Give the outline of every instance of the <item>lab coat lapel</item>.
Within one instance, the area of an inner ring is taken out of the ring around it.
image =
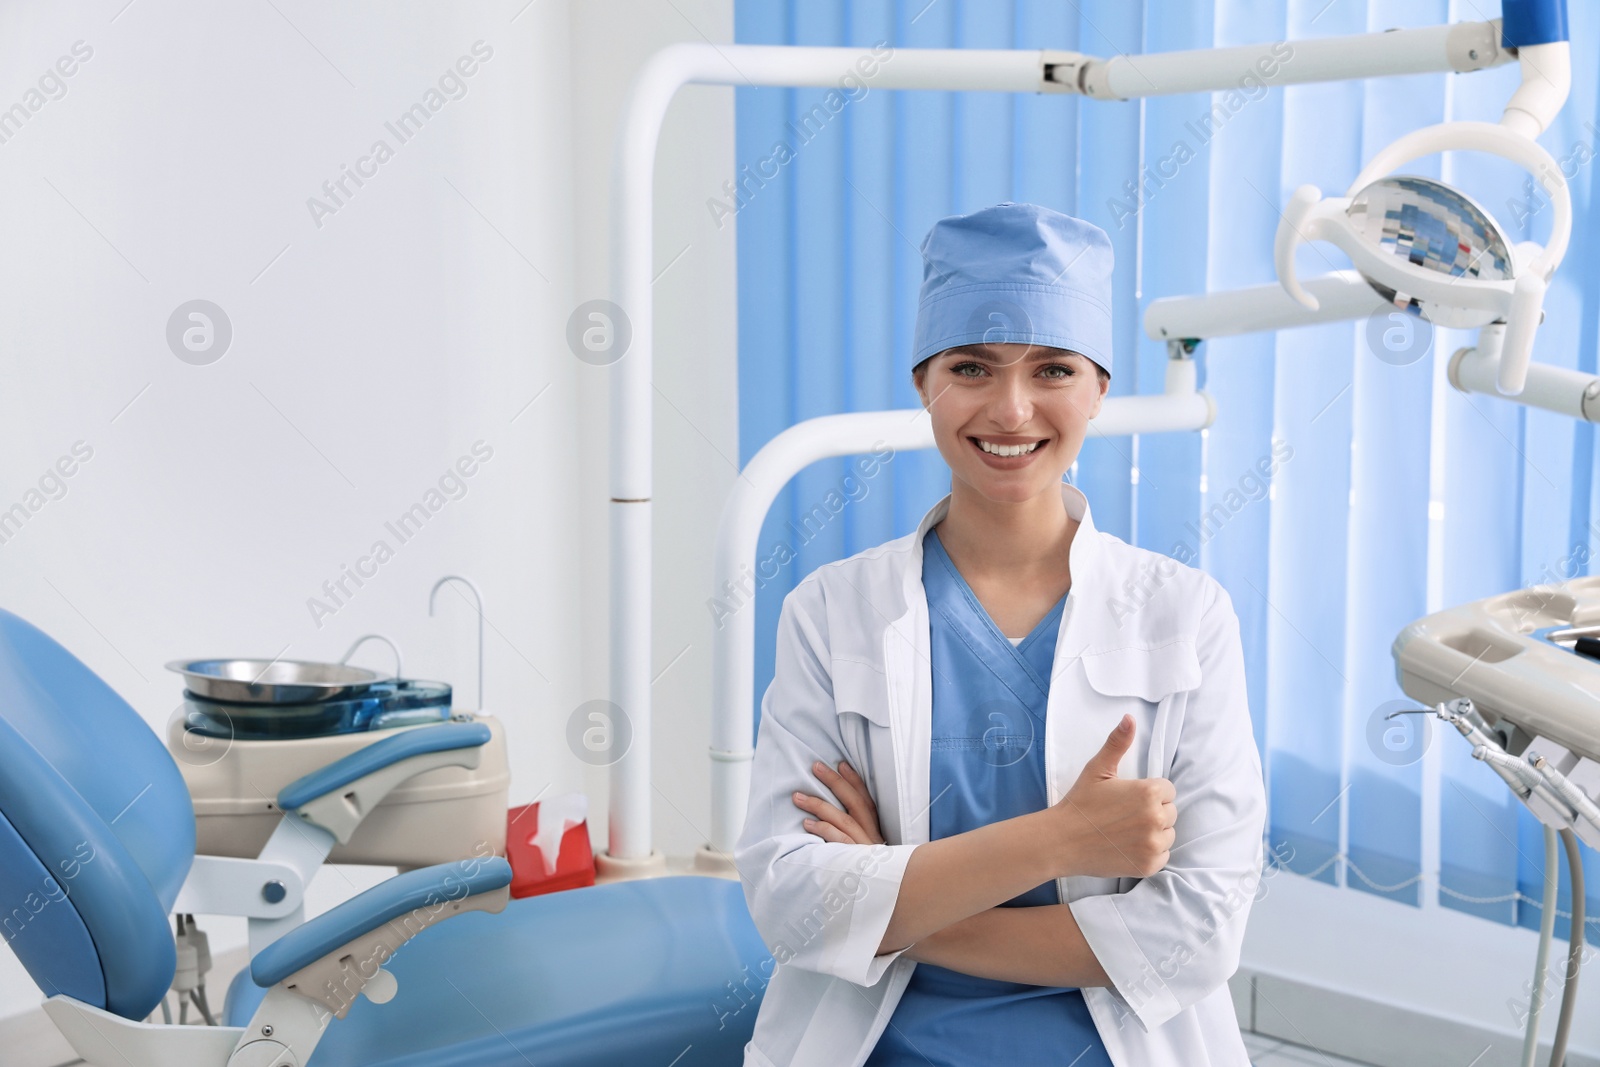
[[[905,612],[885,629],[883,654],[889,689],[891,733],[901,824],[901,844],[921,844],[930,841],[929,798],[932,696],[931,646],[927,597],[921,578],[923,562],[923,540],[928,530],[947,514],[951,497],[949,493],[927,512],[910,540],[901,589]]]
[[[1071,581],[1053,660],[1047,705],[1045,737],[1048,802],[1055,805],[1066,793],[1089,758],[1098,748],[1093,717],[1099,703],[1085,682],[1078,664],[1087,648],[1106,639],[1109,611],[1105,595],[1108,564],[1086,495],[1076,488],[1063,482],[1063,498],[1069,515],[1080,522],[1068,554]],[[1110,725],[1098,735],[1102,742]]]
[[[1105,636],[1105,626],[1110,619],[1106,595],[1105,556],[1087,497],[1073,485],[1063,482],[1062,494],[1069,516],[1080,522],[1069,552],[1071,583],[1061,622],[1053,663],[1052,678],[1060,672],[1063,665],[1077,660],[1089,646]]]

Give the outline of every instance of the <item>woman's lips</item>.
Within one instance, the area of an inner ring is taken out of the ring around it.
[[[977,438],[967,437],[969,444],[982,458],[986,464],[996,469],[1009,470],[1025,467],[1048,447],[1049,439],[1045,439],[1030,452],[1012,456],[1000,456],[984,450],[977,442]]]

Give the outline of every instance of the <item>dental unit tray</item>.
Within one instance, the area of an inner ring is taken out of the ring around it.
[[[376,672],[350,665],[286,660],[232,659],[206,659],[190,661],[171,661],[165,667],[184,676],[187,692],[203,698],[234,703],[302,703],[335,699],[362,692],[384,677]]]
[[[363,687],[358,694],[339,699],[300,703],[232,703],[207,699],[186,689],[183,719],[188,731],[211,738],[247,740],[288,740],[384,729],[449,720],[451,713],[452,689],[448,684],[410,679],[389,679]]]
[[[1600,634],[1600,576],[1589,576],[1500,594],[1432,614],[1407,625],[1392,643],[1397,679],[1406,695],[1435,708],[1438,717],[1455,726],[1473,745],[1473,755],[1490,766],[1542,822],[1558,829],[1569,827],[1591,847],[1600,848],[1600,661],[1576,650],[1578,638]]]

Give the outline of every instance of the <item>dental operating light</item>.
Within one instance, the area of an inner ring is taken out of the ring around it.
[[[1369,285],[1395,307],[1443,327],[1470,328],[1506,324],[1496,385],[1502,395],[1517,396],[1526,384],[1535,331],[1542,320],[1545,291],[1567,248],[1571,230],[1571,199],[1566,180],[1555,160],[1539,144],[1508,126],[1480,122],[1451,122],[1416,130],[1387,147],[1358,175],[1345,196],[1324,198],[1317,186],[1300,185],[1285,209],[1275,238],[1274,257],[1279,281],[1288,294],[1310,311],[1319,308],[1318,299],[1300,284],[1293,258],[1300,243],[1324,239],[1343,250]],[[1433,179],[1391,173],[1394,169],[1423,156],[1454,149],[1486,151],[1518,164],[1533,174],[1552,201],[1554,216],[1549,244],[1512,243],[1496,221],[1466,195]]]
[[[1300,240],[1326,239],[1341,246],[1357,264],[1365,281],[1391,305],[1423,316],[1438,325],[1477,327],[1492,322],[1499,308],[1467,306],[1465,301],[1446,302],[1431,295],[1437,282],[1453,287],[1455,280],[1506,282],[1513,278],[1513,260],[1508,241],[1496,222],[1467,197],[1439,182],[1419,177],[1391,176],[1370,184],[1352,197],[1324,200],[1313,186],[1303,186],[1296,192],[1279,233],[1285,238],[1276,252],[1285,289],[1313,310],[1317,300],[1301,288],[1294,271],[1293,250]],[[1477,294],[1467,290],[1449,296]]]
[[[1483,392],[1592,421],[1600,421],[1600,377],[1531,361],[1534,338],[1544,316],[1544,295],[1571,241],[1572,197],[1562,168],[1537,141],[1564,106],[1571,86],[1571,55],[1563,0],[1504,0],[1496,41],[1469,45],[1464,55],[1471,62],[1514,57],[1522,77],[1497,122],[1452,121],[1411,131],[1377,153],[1340,196],[1325,197],[1315,185],[1300,185],[1283,210],[1273,246],[1278,284],[1154,300],[1145,311],[1144,326],[1149,338],[1166,341],[1172,358],[1182,358],[1204,339],[1368,317],[1392,307],[1438,326],[1480,330],[1477,345],[1462,349],[1450,363],[1450,382],[1462,391]],[[1495,154],[1530,173],[1554,209],[1548,242],[1516,241],[1489,212],[1446,182],[1402,172],[1406,165],[1431,154],[1456,151]],[[1300,243],[1328,241],[1349,255],[1355,270],[1338,270],[1301,280],[1294,259]]]

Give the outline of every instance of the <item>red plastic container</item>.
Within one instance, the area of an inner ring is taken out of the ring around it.
[[[510,893],[513,899],[595,884],[595,867],[586,820],[569,828],[561,838],[556,870],[546,876],[542,856],[531,842],[538,829],[538,801],[508,810],[506,854],[513,871]]]

